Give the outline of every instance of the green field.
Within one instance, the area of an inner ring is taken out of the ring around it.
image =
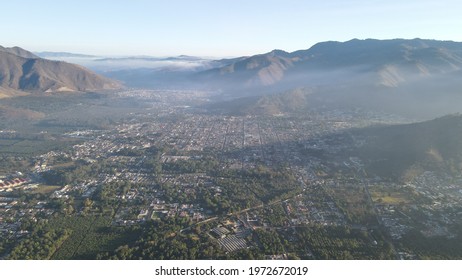
[[[51,258],[54,259],[95,259],[99,253],[112,252],[120,246],[128,243],[132,240],[136,239],[139,235],[131,229],[111,226],[111,218],[108,216],[73,216],[71,217],[62,217],[50,221],[49,226],[52,228],[67,229],[71,231],[71,234],[56,251]]]
[[[72,139],[73,140],[32,140],[12,139],[14,140],[6,139],[0,139],[0,155],[16,155],[21,156],[32,155],[36,155],[46,153],[52,150],[62,149],[71,145],[72,145],[78,142]]]
[[[48,194],[53,192],[62,188],[61,186],[42,185],[41,186],[40,184],[37,188],[32,190],[31,193],[36,194]]]
[[[407,204],[413,201],[412,196],[407,189],[403,188],[398,188],[379,186],[370,186],[370,192],[372,199],[374,203],[389,204],[393,205],[402,204]]]
[[[33,140],[22,140],[18,141],[12,140],[2,140],[2,142],[0,145],[0,153],[5,154],[17,154],[24,155],[45,152],[51,150],[55,147],[55,143],[51,141]]]

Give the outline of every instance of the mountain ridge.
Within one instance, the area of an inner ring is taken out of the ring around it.
[[[0,52],[5,52],[21,57],[25,58],[29,58],[36,59],[40,57],[32,53],[17,46],[11,47],[12,48],[0,46]]]
[[[225,66],[208,70],[201,73],[202,81],[211,80],[216,81],[215,84],[224,83],[231,83],[245,88],[274,86],[285,82],[296,83],[296,86],[312,86],[321,83],[312,77],[322,72],[327,75],[333,71],[344,70],[358,76],[365,74],[373,74],[371,83],[387,87],[396,87],[400,84],[417,77],[424,77],[435,74],[446,73],[462,69],[462,43],[451,41],[442,41],[422,39],[414,39],[410,40],[402,39],[382,40],[370,39],[362,40],[354,39],[346,42],[329,41],[317,43],[308,49],[295,51],[290,53],[280,50],[275,50],[263,54],[259,54],[235,61]],[[339,83],[350,78],[339,79]]]

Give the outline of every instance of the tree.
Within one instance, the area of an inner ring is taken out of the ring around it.
[[[88,198],[87,197],[84,201],[84,206],[87,207],[91,207],[93,203],[93,201]]]

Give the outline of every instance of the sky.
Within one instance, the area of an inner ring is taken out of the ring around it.
[[[72,0],[23,0],[19,1],[4,1],[1,6],[0,27],[0,45],[7,47],[18,46],[31,51],[60,51],[108,56],[127,55],[171,56],[178,55],[191,55],[213,57],[231,57],[263,53],[276,49],[291,51],[306,49],[321,41],[346,41],[354,38],[363,39],[369,38],[382,39],[404,38],[409,39],[417,38],[462,41],[462,1],[458,0],[314,0],[179,0]]]

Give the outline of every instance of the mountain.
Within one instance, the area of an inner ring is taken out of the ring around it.
[[[246,87],[265,86],[273,85],[283,79],[284,75],[290,68],[294,67],[295,59],[293,58],[287,52],[276,50],[266,54],[256,55],[249,57],[232,60],[230,63],[224,66],[208,70],[201,73],[196,76],[203,81],[213,81],[213,84],[220,86],[227,85],[233,85],[238,87],[242,86]]]
[[[197,74],[199,80],[206,84],[224,89],[228,99],[234,100],[222,102],[213,106],[231,114],[262,114],[271,115],[285,113],[302,112],[309,108],[318,108],[323,107],[345,109],[360,108],[391,113],[422,120],[459,112],[462,101],[462,43],[447,41],[423,40],[419,39],[409,40],[400,39],[390,40],[355,40],[345,42],[325,42],[317,44],[309,49],[289,53],[277,50],[266,54],[249,57],[231,63],[226,66],[210,70]]]
[[[70,92],[75,91],[79,91],[83,92],[116,89],[122,87],[119,82],[103,77],[88,70],[81,66],[59,61],[53,61],[40,58],[29,52],[18,47],[10,48],[6,48],[0,47],[0,97],[6,97],[32,93],[55,92],[66,91]]]
[[[140,56],[134,57],[106,58],[95,59],[85,65],[114,78],[122,80],[129,86],[142,87],[173,87],[177,86],[195,88],[217,89],[232,97],[254,96],[285,91],[295,88],[330,87],[355,88],[360,86],[373,92],[385,88],[398,88],[417,81],[440,78],[462,70],[462,43],[455,42],[417,39],[409,40],[402,39],[386,40],[376,40],[372,39],[362,40],[354,39],[346,42],[321,42],[308,49],[291,52],[280,50],[274,50],[268,53],[250,56],[216,60],[197,57],[184,56],[161,58]]]
[[[214,85],[227,85],[245,88],[266,87],[286,84],[291,87],[321,85],[336,83],[341,84],[349,83],[351,80],[365,82],[375,85],[390,87],[396,87],[408,81],[440,74],[445,74],[462,69],[462,43],[457,42],[415,39],[411,40],[400,39],[388,40],[375,40],[371,39],[363,40],[354,39],[346,42],[325,42],[319,43],[306,50],[301,50],[290,53],[279,50],[274,50],[268,53],[253,56],[233,62],[225,66],[203,72],[199,76],[203,81],[212,80]]]
[[[424,122],[401,125],[382,126],[360,129],[351,133],[355,142],[356,147],[351,155],[359,155],[365,165],[366,170],[371,174],[378,175],[385,178],[391,178],[400,179],[406,181],[410,180],[415,176],[424,171],[444,172],[448,173],[459,174],[462,170],[462,115],[457,114],[447,116]]]

